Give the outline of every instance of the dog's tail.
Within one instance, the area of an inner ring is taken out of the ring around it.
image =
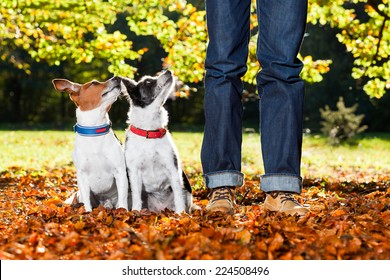
[[[182,174],[183,180],[183,184],[185,188],[188,192],[192,193],[192,188],[187,176],[184,171],[183,169]]]

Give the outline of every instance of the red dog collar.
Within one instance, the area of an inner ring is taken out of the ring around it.
[[[151,139],[160,138],[164,137],[164,136],[166,133],[166,129],[162,128],[160,128],[157,130],[144,130],[136,127],[132,125],[131,124],[129,128],[130,130],[130,131],[137,135],[147,138]]]

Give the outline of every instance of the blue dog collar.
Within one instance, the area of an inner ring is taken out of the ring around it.
[[[100,136],[104,135],[108,133],[111,127],[111,123],[109,124],[98,126],[93,126],[89,127],[85,126],[80,126],[80,125],[76,123],[73,127],[74,132],[77,132],[79,135],[92,137],[96,136]]]

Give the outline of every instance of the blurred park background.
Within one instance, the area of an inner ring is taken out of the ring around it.
[[[203,122],[203,91],[204,62],[207,40],[204,0],[38,0],[1,0],[0,21],[0,129],[59,129],[68,130],[75,121],[74,105],[66,95],[54,91],[51,80],[60,77],[81,83],[94,79],[104,80],[114,75],[125,75],[136,79],[144,75],[153,75],[165,68],[173,69],[178,78],[176,97],[168,102],[171,125],[183,130],[201,130]],[[301,77],[306,81],[305,133],[323,133],[343,140],[362,132],[390,132],[390,64],[389,60],[390,14],[389,0],[309,0],[308,25],[300,56],[305,64]],[[250,52],[248,59],[248,71],[244,78],[245,88],[243,98],[244,112],[244,126],[250,130],[258,131],[258,108],[255,75],[261,68],[256,59],[257,22],[255,0],[252,4]],[[114,126],[125,129],[128,104],[123,100],[115,104],[110,113]],[[331,144],[337,144],[340,139],[335,139]]]
[[[205,0],[0,0],[0,259],[291,259],[390,259],[389,230],[390,200],[390,0],[309,0],[306,34],[299,57],[304,63],[302,77],[306,83],[302,163],[303,201],[310,205],[312,213],[303,220],[266,212],[262,205],[265,195],[259,188],[259,174],[264,173],[259,142],[258,105],[255,76],[261,68],[256,59],[257,22],[255,0],[252,0],[248,70],[243,80],[244,131],[242,161],[242,170],[245,174],[245,186],[236,189],[237,212],[232,217],[205,215],[197,210],[192,216],[183,215],[180,219],[172,213],[142,215],[98,207],[91,213],[61,203],[76,189],[77,178],[71,157],[75,137],[72,128],[75,122],[75,106],[68,96],[55,91],[51,81],[59,77],[82,83],[92,80],[105,80],[116,74],[137,79],[144,75],[152,75],[166,68],[172,69],[177,77],[176,94],[167,104],[170,115],[170,128],[186,172],[193,187],[196,203],[204,207],[207,202],[207,191],[204,185],[199,153],[203,135],[203,84],[207,34],[205,22]],[[128,106],[126,100],[118,100],[112,107],[110,114],[114,129],[120,140],[124,141]]]

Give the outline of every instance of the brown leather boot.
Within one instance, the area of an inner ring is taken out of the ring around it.
[[[206,207],[206,211],[211,212],[219,211],[223,212],[227,214],[233,214],[234,212],[234,195],[232,189],[229,187],[218,187],[220,188],[215,188],[211,189],[211,191],[209,195],[209,201]]]
[[[266,198],[264,202],[265,208],[271,211],[275,211],[288,214],[289,215],[294,215],[303,216],[310,211],[309,209],[300,204],[294,197],[292,193],[284,192],[271,192],[266,194]]]

